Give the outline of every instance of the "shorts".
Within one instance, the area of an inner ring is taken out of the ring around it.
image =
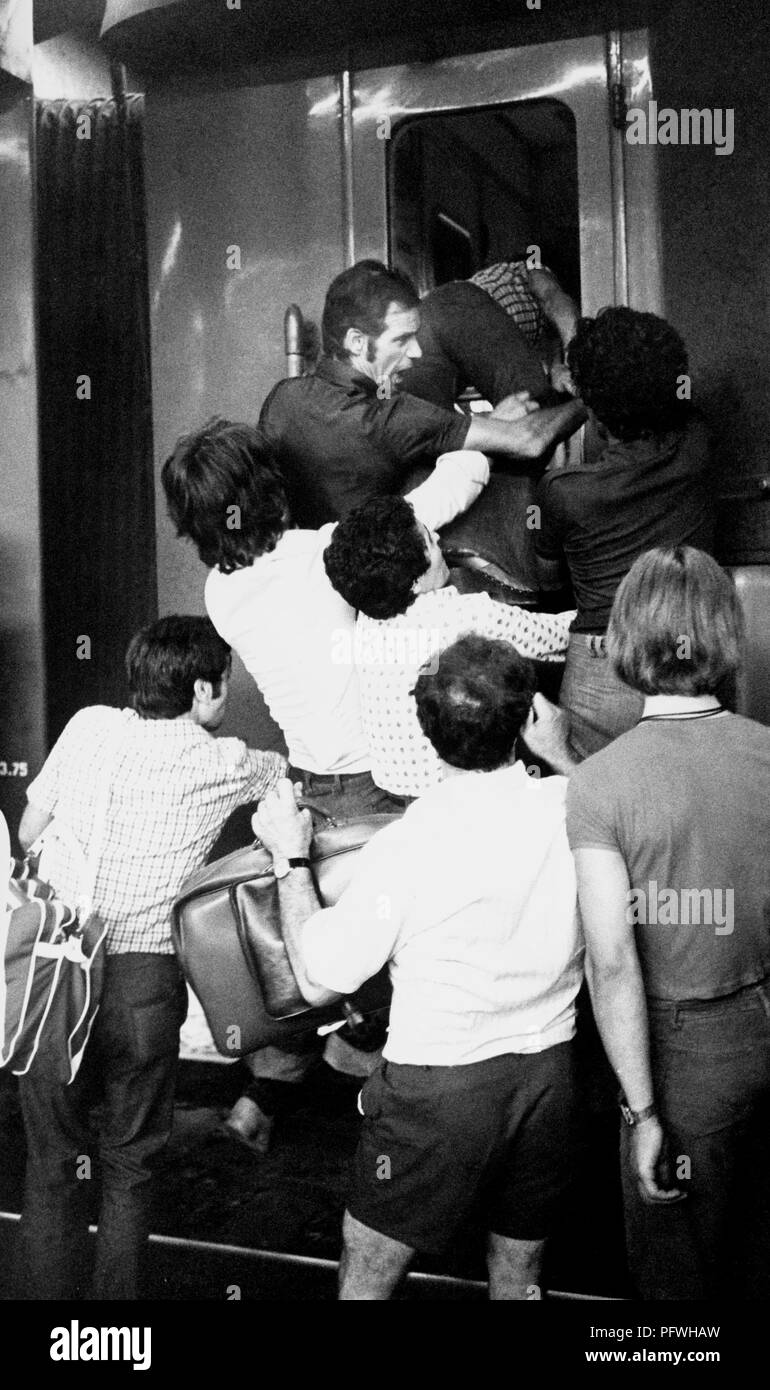
[[[468,1219],[479,1216],[487,1230],[513,1239],[540,1240],[550,1236],[575,1167],[577,1107],[574,1042],[566,1042],[533,1054],[505,1054],[476,1063],[448,1067],[404,1065],[384,1061],[364,1085],[359,1104],[365,1119],[353,1165],[353,1184],[347,1210],[366,1226],[425,1253],[441,1253]]]

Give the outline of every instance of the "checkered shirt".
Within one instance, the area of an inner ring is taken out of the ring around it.
[[[277,753],[250,750],[238,738],[215,738],[191,720],[143,719],[132,710],[93,705],[72,717],[28,791],[29,803],[67,825],[87,854],[92,835],[101,769],[111,767],[109,806],[93,899],[108,929],[106,948],[111,955],[129,952],[173,954],[170,926],[172,904],[186,878],[203,864],[225,820],[239,804],[259,799],[285,774],[286,760]],[[75,906],[81,891],[80,871],[64,841],[51,834],[47,841],[40,870],[65,902]]]
[[[481,270],[471,277],[471,282],[481,287],[512,317],[520,331],[530,344],[536,343],[544,330],[545,318],[540,302],[530,289],[527,278],[528,268],[525,261],[496,263]]]
[[[422,665],[437,663],[440,652],[465,633],[509,641],[524,656],[549,661],[564,659],[574,611],[548,615],[498,603],[485,593],[462,595],[452,585],[419,595],[404,613],[382,621],[359,615],[356,626],[355,660],[358,667],[363,725],[369,744],[373,777],[378,786],[396,795],[419,796],[442,780],[442,764],[420,727],[412,690]]]

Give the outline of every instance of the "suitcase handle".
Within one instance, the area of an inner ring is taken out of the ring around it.
[[[298,809],[302,810],[307,809],[311,811],[311,814],[320,818],[328,825],[336,828],[340,822],[333,817],[325,810],[316,803],[303,798],[297,802]],[[257,836],[253,843],[252,848],[256,848],[263,847],[261,841]]]

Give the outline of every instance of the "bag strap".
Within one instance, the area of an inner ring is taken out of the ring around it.
[[[0,862],[4,878],[2,884],[3,900],[0,906],[0,918],[2,935],[4,940],[7,921],[14,905],[10,892],[10,881],[12,873],[13,862],[11,856],[10,833],[4,815],[0,811]]]

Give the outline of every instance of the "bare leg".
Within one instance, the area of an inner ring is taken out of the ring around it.
[[[339,1270],[339,1299],[343,1301],[387,1301],[403,1276],[414,1253],[413,1248],[375,1231],[356,1220],[346,1210],[343,1223],[343,1249]]]
[[[545,1240],[518,1240],[490,1232],[488,1237],[487,1260],[489,1279],[489,1299],[496,1301],[533,1300],[541,1297],[540,1280]]]

